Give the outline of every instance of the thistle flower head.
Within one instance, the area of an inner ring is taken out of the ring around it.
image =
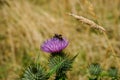
[[[62,35],[55,34],[52,38],[46,41],[42,44],[41,49],[46,52],[52,53],[56,53],[61,51],[65,48],[67,47],[68,43],[68,42],[64,37],[63,39]]]

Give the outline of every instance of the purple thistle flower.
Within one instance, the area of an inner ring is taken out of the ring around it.
[[[61,51],[65,48],[67,47],[68,43],[68,42],[64,37],[63,39],[62,35],[54,34],[56,35],[52,38],[46,41],[42,44],[41,49],[46,52],[52,53],[56,53]]]

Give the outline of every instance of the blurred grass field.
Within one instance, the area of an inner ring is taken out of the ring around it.
[[[109,66],[115,66],[119,68],[120,68],[119,61],[116,61],[115,57],[111,55],[113,54],[110,45],[108,44],[111,44],[117,56],[120,56],[120,0],[0,0],[0,54],[0,80],[17,80],[17,79],[21,73],[21,70],[32,61],[39,55],[40,55],[40,62],[46,62],[48,55],[40,50],[40,46],[43,41],[53,36],[55,32],[56,33],[59,33],[66,37],[69,41],[69,46],[64,50],[69,53],[71,54],[69,55],[74,55],[78,53],[80,53],[80,54],[73,65],[73,69],[69,74],[68,72],[68,77],[69,79],[78,80],[87,80],[86,77],[86,69],[88,65],[92,62],[99,62],[105,69]],[[88,26],[76,20],[72,17],[68,15],[68,13],[72,13],[83,16],[94,21],[105,28],[108,39],[99,31],[92,29]]]

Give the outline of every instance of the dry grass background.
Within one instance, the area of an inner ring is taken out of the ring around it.
[[[38,54],[41,56],[40,61],[46,61],[47,54],[43,54],[43,52],[39,50],[40,45],[42,42],[56,33],[59,33],[66,37],[67,37],[70,42],[69,46],[66,48],[66,52],[68,52],[72,55],[74,55],[79,52],[80,54],[76,60],[73,66],[74,70],[69,73],[68,72],[69,78],[69,79],[72,78],[74,80],[86,80],[86,72],[85,70],[89,63],[94,62],[99,62],[105,69],[109,66],[113,65],[117,67],[120,67],[118,61],[116,61],[115,56],[111,56],[113,55],[113,53],[111,49],[111,44],[114,51],[117,56],[120,56],[120,0],[0,0],[0,54],[0,80],[16,80],[19,76],[21,69],[23,69],[25,65],[26,65],[36,57],[38,56]],[[82,23],[76,20],[72,17],[67,14],[71,12],[75,14],[83,16],[94,21],[98,24],[102,26],[106,29],[106,33],[107,37],[102,33],[96,30],[90,28],[89,26]]]

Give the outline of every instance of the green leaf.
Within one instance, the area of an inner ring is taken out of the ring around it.
[[[101,66],[97,63],[92,63],[89,67],[88,69],[90,74],[95,76],[99,76],[102,71]]]
[[[68,71],[72,68],[72,64],[74,60],[78,55],[78,54],[73,57],[71,57],[62,52],[58,52],[60,53],[52,54],[49,59],[49,65],[51,70],[52,68],[60,63],[62,64],[56,68],[56,76],[55,80],[62,80],[60,79],[65,80],[67,78],[66,73]],[[63,63],[60,62],[64,61],[63,62]]]
[[[108,70],[108,76],[112,78],[114,80],[118,78],[118,69],[114,67],[110,67]]]
[[[21,80],[46,80],[50,77],[46,76],[47,74],[45,71],[45,70],[41,65],[37,63],[35,63],[31,64],[28,68],[26,68],[21,78]]]

